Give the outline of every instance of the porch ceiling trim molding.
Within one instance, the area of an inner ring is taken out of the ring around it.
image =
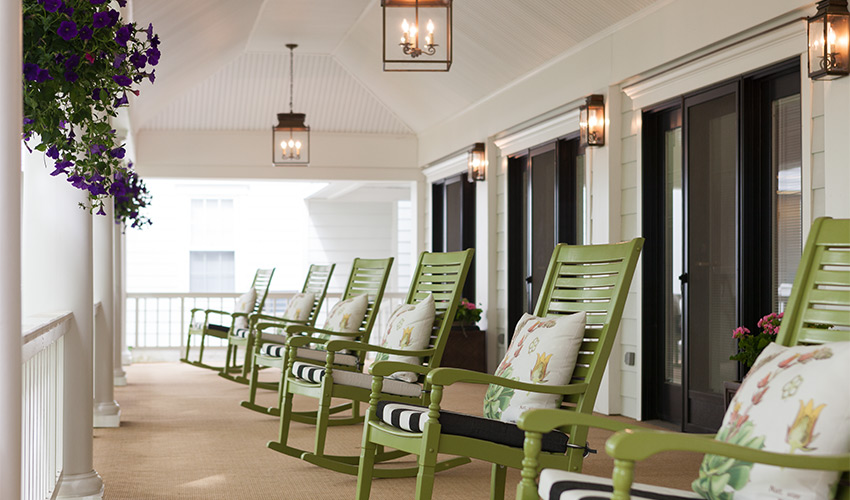
[[[437,161],[424,168],[422,171],[428,183],[431,184],[442,179],[455,175],[466,172],[468,167],[468,151],[465,150],[451,155],[443,159]]]
[[[717,82],[770,65],[780,60],[796,56],[807,51],[807,25],[805,19],[793,18],[778,26],[771,27],[755,33],[748,33],[742,40],[732,41],[727,45],[713,50],[705,54],[694,56],[675,62],[671,69],[632,84],[625,85],[622,90],[631,98],[635,109],[639,109],[705,86],[707,82]]]
[[[501,150],[501,156],[506,156],[555,139],[559,137],[579,130],[579,110],[577,107],[564,113],[542,122],[523,129],[495,140],[495,145]]]

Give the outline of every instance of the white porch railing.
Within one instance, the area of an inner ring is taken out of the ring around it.
[[[56,487],[61,479],[63,468],[64,360],[64,337],[71,325],[72,313],[68,313],[53,317],[34,317],[24,328],[22,352],[22,384],[23,388],[22,435],[22,500],[43,500],[55,497]]]
[[[191,321],[191,309],[197,308],[233,311],[238,293],[127,293],[126,298],[125,346],[136,349],[185,348],[187,327]],[[404,301],[407,293],[397,292],[385,292],[372,335],[381,331],[393,310]],[[297,291],[276,291],[269,293],[265,304],[264,313],[282,316],[288,300]],[[340,299],[341,293],[328,293],[316,323],[321,326],[328,312]],[[208,347],[226,346],[223,340],[212,338],[208,340]],[[213,316],[212,321],[230,319]],[[198,339],[194,339],[193,346]]]

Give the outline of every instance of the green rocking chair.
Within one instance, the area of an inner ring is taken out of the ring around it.
[[[224,368],[219,372],[219,376],[243,384],[249,384],[248,374],[251,370],[254,349],[254,345],[263,343],[257,341],[256,327],[262,322],[266,328],[274,327],[280,329],[290,325],[297,324],[312,326],[315,322],[324,300],[329,283],[336,264],[324,265],[311,264],[301,290],[301,294],[313,294],[313,302],[309,312],[304,320],[289,319],[282,317],[255,312],[249,316],[249,328],[232,330],[227,338],[228,342]],[[245,353],[243,362],[241,366],[236,365],[237,351],[239,347],[244,348]],[[240,373],[236,376],[230,374],[234,372]]]
[[[643,241],[639,238],[626,243],[589,246],[558,245],[554,250],[533,316],[552,318],[552,322],[573,313],[586,312],[586,326],[583,332],[577,324],[580,345],[575,367],[567,385],[548,385],[520,381],[503,377],[454,368],[438,368],[427,372],[426,383],[431,388],[430,403],[427,407],[388,404],[380,399],[384,377],[405,367],[401,363],[381,362],[372,367],[373,389],[364,429],[356,499],[369,499],[373,477],[380,477],[373,465],[379,450],[385,447],[419,455],[415,499],[422,500],[432,499],[435,473],[439,471],[438,454],[455,455],[468,462],[469,457],[492,462],[490,499],[504,499],[506,467],[522,468],[524,435],[517,425],[499,420],[443,411],[440,405],[444,387],[457,382],[483,384],[543,395],[554,395],[563,399],[561,412],[587,414],[592,411],[598,390],[617,331]],[[587,428],[570,428],[568,435],[559,433],[547,437],[548,452],[542,460],[548,464],[558,464],[566,468],[580,468],[584,454],[590,451],[586,444]],[[548,359],[536,341],[525,344],[525,350]],[[535,321],[527,332],[539,328],[549,336],[545,322]],[[523,349],[524,336],[518,340],[517,354]]]
[[[280,369],[282,381],[287,358],[285,342],[288,335],[301,335],[310,337],[314,348],[306,346],[297,349],[296,356],[298,360],[321,364],[325,364],[326,350],[315,347],[328,341],[331,335],[341,337],[349,337],[353,340],[368,341],[377,316],[394,258],[384,259],[354,259],[349,279],[340,299],[342,301],[366,294],[367,300],[366,312],[356,332],[347,333],[322,329],[306,325],[294,325],[286,327],[285,334],[279,336],[263,332],[268,329],[279,328],[277,323],[261,322],[255,327],[256,335],[263,335],[264,343],[257,346],[254,352],[250,379],[249,400],[241,402],[241,406],[258,412],[279,415],[282,383],[278,384],[278,405],[274,407],[266,407],[256,403],[257,388],[261,386],[258,379],[260,368],[274,367]],[[335,369],[361,371],[365,357],[365,350],[358,355],[339,355],[336,359]],[[315,412],[293,415],[293,420],[311,423],[315,422]],[[359,407],[350,403],[333,409],[332,413],[337,413],[351,408],[355,418],[359,413]]]
[[[801,469],[844,472],[834,498],[850,499],[850,454],[814,455],[771,452],[745,446],[765,437],[750,438],[748,434],[742,434],[748,441],[730,440],[726,442],[713,439],[714,435],[700,435],[651,430],[596,416],[553,410],[535,410],[525,413],[517,423],[526,432],[522,478],[517,488],[517,500],[536,500],[540,498],[561,498],[561,494],[580,499],[589,490],[594,497],[621,500],[636,498],[670,499],[699,498],[694,492],[668,489],[660,492],[658,487],[633,484],[635,463],[661,452],[675,450],[714,454],[713,463],[738,470],[755,464],[768,464],[792,470]],[[788,347],[824,344],[828,342],[850,341],[850,220],[819,218],[812,225],[775,344]],[[556,429],[567,432],[578,427],[594,427],[617,432],[606,442],[605,451],[614,458],[613,480],[578,474],[579,469],[554,465],[541,452],[541,436]],[[725,489],[728,483],[745,484],[750,473],[735,472],[733,479],[718,482],[717,498],[733,498]],[[836,391],[847,391],[846,377],[834,383]],[[791,438],[791,428],[782,427],[780,442]],[[830,436],[836,429],[819,429],[821,435]],[[795,358],[782,356],[779,367]],[[739,418],[736,425],[740,425],[748,418]],[[540,472],[540,485],[534,482]],[[780,386],[781,397],[785,398],[784,389]],[[759,376],[759,389],[763,382]]]
[[[220,370],[224,368],[203,363],[204,351],[207,337],[226,339],[240,328],[239,322],[244,321],[246,326],[250,323],[248,319],[251,314],[260,313],[264,306],[273,274],[275,269],[257,269],[251,287],[254,292],[254,298],[253,307],[247,311],[228,312],[219,310],[195,308],[191,309],[191,315],[185,350],[185,355],[180,361],[204,368],[215,370]],[[199,357],[197,361],[189,361],[192,335],[200,335]],[[211,315],[230,317],[228,326],[210,322]],[[204,316],[200,320],[200,314]]]
[[[424,327],[431,333],[426,348],[418,350],[405,350],[348,340],[332,340],[326,343],[327,357],[323,367],[296,361],[297,351],[308,343],[311,339],[295,337],[288,341],[289,359],[286,367],[280,412],[280,440],[268,443],[269,448],[328,469],[352,475],[357,473],[360,457],[331,455],[325,453],[328,428],[333,425],[357,423],[363,419],[354,417],[338,422],[330,418],[332,397],[350,400],[353,408],[370,399],[372,377],[366,373],[337,370],[336,359],[342,351],[373,352],[379,355],[404,355],[422,359],[420,364],[403,364],[417,382],[387,380],[381,398],[399,402],[427,404],[430,391],[423,374],[439,366],[473,254],[473,249],[458,252],[438,253],[423,252],[415,269],[405,303],[409,309],[433,298],[436,313],[432,324]],[[319,399],[314,449],[310,451],[297,449],[287,444],[291,421],[298,421],[291,405],[295,394]],[[380,477],[410,477],[416,474],[416,468],[379,470]],[[393,460],[407,453],[392,451],[376,456],[375,461]],[[469,459],[454,459],[437,466],[447,468],[467,463]]]

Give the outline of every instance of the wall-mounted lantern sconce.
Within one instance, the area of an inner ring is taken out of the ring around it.
[[[603,146],[605,141],[605,117],[604,96],[596,94],[587,97],[585,104],[580,107],[580,142],[581,146]]]
[[[818,4],[816,14],[808,19],[808,53],[809,77],[816,80],[831,80],[850,74],[850,22],[850,14],[847,0],[820,0]]]
[[[383,22],[383,71],[449,71],[452,61],[452,48],[451,44],[452,26],[452,0],[382,0]]]
[[[485,181],[487,163],[486,154],[486,148],[484,143],[477,143],[469,150],[468,157],[468,182]]]
[[[277,113],[278,124],[273,127],[273,138],[272,145],[274,166],[308,166],[310,159],[310,127],[305,124],[305,113],[293,113],[293,62],[294,58],[293,54],[296,44],[286,44],[290,51],[290,113]]]

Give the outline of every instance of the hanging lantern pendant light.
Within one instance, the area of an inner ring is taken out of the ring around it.
[[[384,71],[448,71],[452,61],[451,35],[452,31],[452,0],[381,0],[383,15],[383,53]]]
[[[277,113],[278,122],[277,126],[273,127],[273,164],[277,166],[305,166],[309,164],[309,143],[310,127],[305,125],[306,114],[302,113],[294,113],[293,99],[294,81],[294,50],[298,44],[286,44],[290,51],[290,88],[289,113]]]

